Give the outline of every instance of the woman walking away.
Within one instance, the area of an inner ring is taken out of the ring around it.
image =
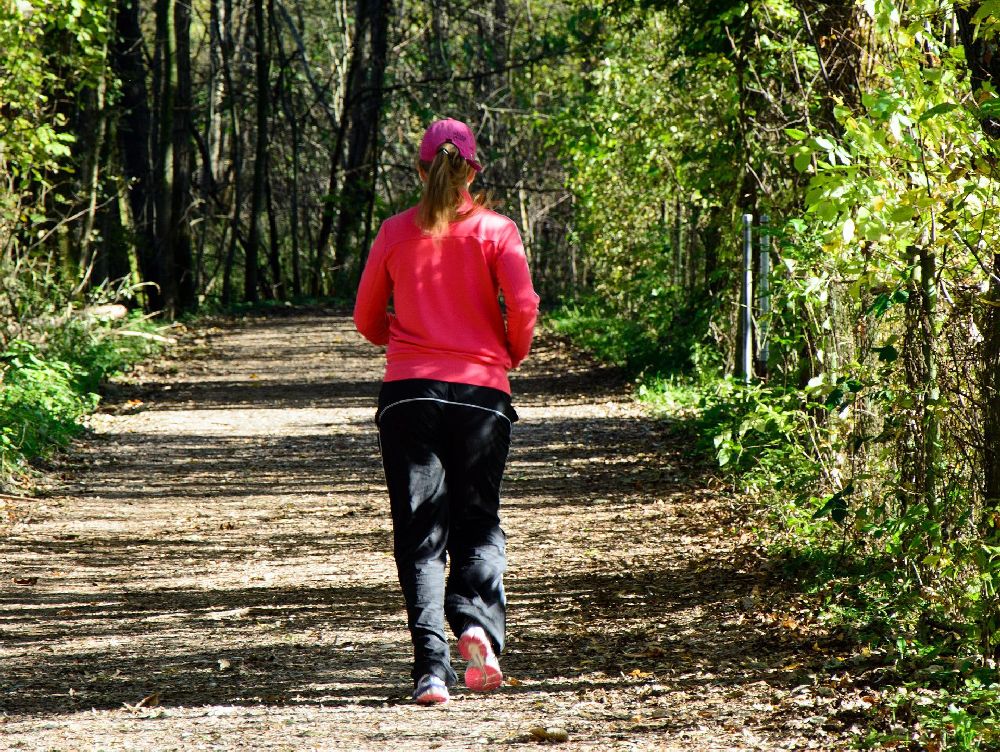
[[[468,189],[479,170],[474,136],[466,124],[448,118],[431,124],[419,148],[418,172],[424,184],[420,203],[382,223],[361,278],[354,314],[356,329],[375,345],[387,345],[387,362],[376,419],[393,523],[395,559],[414,650],[413,699],[420,704],[446,703],[457,678],[451,666],[445,620],[458,638],[458,650],[467,663],[465,685],[473,691],[489,691],[501,685],[502,675],[497,656],[504,646],[506,606],[502,577],[506,567],[505,535],[499,524],[500,488],[515,416],[507,373],[527,356],[540,301],[532,286],[523,247],[514,222],[486,208],[483,195],[472,197]],[[506,315],[498,302],[502,292]]]

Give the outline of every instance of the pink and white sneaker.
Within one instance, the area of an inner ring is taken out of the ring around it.
[[[411,697],[415,703],[423,705],[444,704],[449,702],[450,696],[447,686],[439,677],[431,674],[425,674],[419,681]]]
[[[464,678],[466,686],[471,690],[479,692],[490,691],[497,688],[501,685],[503,677],[497,658],[494,652],[490,641],[482,627],[473,626],[466,629],[459,638],[458,648],[461,655],[468,663]]]

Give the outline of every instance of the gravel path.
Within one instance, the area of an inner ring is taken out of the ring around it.
[[[716,750],[833,749],[838,733],[821,710],[826,694],[803,678],[798,654],[808,649],[757,607],[755,560],[740,553],[744,524],[718,492],[710,470],[685,457],[689,441],[678,427],[649,417],[632,401],[623,378],[544,336],[513,384],[519,421],[505,483],[505,527],[509,536],[509,647],[502,660],[509,683],[486,697],[459,690],[446,708],[417,708],[408,703],[409,643],[391,555],[390,526],[372,420],[382,353],[362,342],[345,316],[313,312],[225,322],[188,334],[174,353],[112,386],[90,433],[53,470],[63,481],[55,494],[35,502],[4,501],[0,531],[0,750],[460,750],[554,746],[567,750]]]

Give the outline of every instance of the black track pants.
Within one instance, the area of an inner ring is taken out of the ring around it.
[[[501,482],[510,442],[512,424],[517,418],[507,393],[489,388],[431,380],[415,379],[383,383],[376,420],[393,521],[395,562],[406,605],[414,653],[413,680],[431,672],[452,685],[457,677],[450,664],[445,618],[456,636],[471,624],[482,625],[499,654],[504,644],[506,604],[502,578],[506,567],[505,540],[499,516]],[[450,559],[450,571],[445,582],[446,561]]]

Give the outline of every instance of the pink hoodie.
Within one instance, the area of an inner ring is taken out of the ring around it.
[[[513,220],[483,208],[464,219],[451,223],[445,236],[435,238],[425,234],[416,223],[416,206],[384,221],[372,246],[360,283],[353,317],[358,331],[375,345],[388,345],[385,381],[420,378],[490,387],[511,393],[507,372],[518,365],[529,352],[540,299],[533,289],[522,243]],[[497,298],[501,291],[506,305],[506,324]],[[395,313],[386,311],[391,296]],[[472,204],[467,196],[463,209]]]

